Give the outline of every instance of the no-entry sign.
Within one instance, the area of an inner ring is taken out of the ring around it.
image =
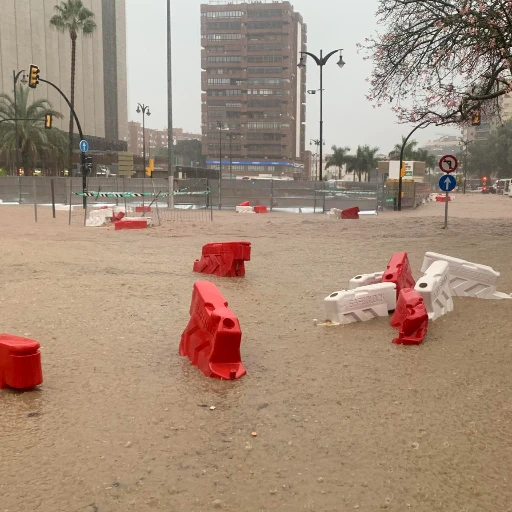
[[[439,163],[439,167],[443,172],[447,173],[451,173],[455,171],[458,167],[458,161],[456,157],[452,155],[445,155],[440,159]]]

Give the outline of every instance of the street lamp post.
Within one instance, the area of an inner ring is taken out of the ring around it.
[[[26,75],[25,74],[25,70],[22,70],[17,73],[14,69],[13,71],[14,96],[15,122],[15,174],[18,175],[19,150],[18,135],[18,127],[17,120],[18,116],[17,109],[17,94],[16,85],[20,76],[23,74],[21,81],[22,85],[27,83]]]
[[[223,124],[221,121],[217,121],[217,127],[219,130],[219,168],[218,191],[218,208],[220,211],[222,204],[221,198],[222,178],[222,136]]]
[[[135,111],[139,114],[142,113],[143,127],[143,170],[144,176],[142,177],[146,177],[146,146],[145,141],[146,143],[145,134],[145,116],[150,116],[151,114],[150,110],[148,105],[146,105],[138,103],[137,110]]]
[[[331,52],[324,57],[323,54],[323,50],[320,51],[320,58],[309,52],[300,52],[301,56],[298,66],[301,70],[306,67],[304,55],[308,55],[314,59],[316,63],[320,68],[320,136],[318,140],[323,141],[323,68],[331,56],[338,52],[339,52],[339,60],[337,64],[340,68],[344,67],[345,63],[342,56],[342,48]],[[323,150],[322,145],[324,144],[320,144],[320,157],[319,180],[322,181]]]

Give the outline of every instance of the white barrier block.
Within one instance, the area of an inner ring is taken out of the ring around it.
[[[367,321],[375,318],[388,316],[389,312],[396,309],[396,285],[393,283],[382,283],[378,284],[365,286],[352,290],[344,290],[333,293],[324,300],[326,317],[329,322],[337,324],[346,324],[361,321]]]
[[[239,213],[255,213],[252,206],[236,206],[236,212]]]
[[[425,271],[434,261],[446,261],[449,266],[449,280],[451,292],[453,296],[466,297],[474,297],[484,299],[512,299],[512,296],[507,294],[496,291],[500,273],[488,266],[470,262],[464,260],[441,254],[427,251],[423,263],[422,271]]]
[[[107,218],[112,218],[112,209],[100,209],[96,210],[92,210],[89,214],[89,216],[86,222],[86,227],[100,227],[104,225]]]
[[[382,279],[384,272],[378,272],[370,274],[362,274],[357,276],[350,280],[349,284],[349,288],[352,290],[362,286],[365,286],[382,283]]]
[[[430,320],[435,320],[441,316],[454,310],[454,306],[449,283],[449,266],[447,262],[443,261],[435,261],[426,271],[423,277],[416,282],[415,290],[419,292],[423,299]]]

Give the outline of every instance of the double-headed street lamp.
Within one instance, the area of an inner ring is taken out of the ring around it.
[[[320,90],[319,88],[320,96],[320,134],[319,141],[323,141],[323,72],[323,68],[333,54],[339,52],[339,59],[337,64],[340,68],[344,67],[345,63],[342,56],[342,48],[331,52],[324,57],[323,54],[323,50],[320,51],[320,58],[309,52],[300,52],[301,56],[298,66],[301,69],[305,69],[306,65],[305,60],[305,55],[308,55],[313,58],[316,63],[320,68]],[[323,178],[322,174],[323,156],[323,144],[320,142],[320,155],[319,178],[321,182]],[[317,91],[307,91],[313,94]]]
[[[25,70],[22,70],[17,73],[13,70],[14,97],[15,121],[15,170],[16,176],[18,173],[19,151],[18,132],[18,127],[17,120],[18,116],[17,107],[17,93],[16,86],[19,79],[23,73],[21,80],[21,84],[27,84],[28,82],[25,72]]]
[[[143,168],[144,178],[146,175],[146,157],[145,136],[145,116],[150,116],[151,114],[150,109],[149,111],[149,106],[142,104],[138,103],[137,110],[135,111],[139,114],[142,113],[143,125]]]

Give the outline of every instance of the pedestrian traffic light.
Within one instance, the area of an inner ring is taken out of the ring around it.
[[[90,156],[86,156],[84,159],[84,166],[86,174],[86,175],[90,175],[92,172],[93,165],[92,162],[92,157]]]
[[[52,127],[52,114],[48,113],[45,116],[45,129],[51,129]]]
[[[35,65],[31,64],[30,66],[29,77],[29,87],[35,89],[39,83],[39,77],[40,69]]]
[[[471,114],[471,122],[472,126],[480,126],[481,124],[481,112],[479,108],[478,109],[474,109]]]

